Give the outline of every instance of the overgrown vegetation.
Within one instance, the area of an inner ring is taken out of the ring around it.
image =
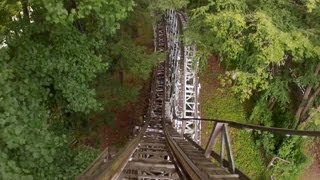
[[[220,85],[218,77],[224,73],[220,68],[211,69],[208,67],[200,74],[201,92],[201,106],[202,116],[207,118],[216,119],[232,120],[233,121],[246,123],[246,117],[245,106],[232,94],[228,88],[224,88]],[[254,178],[258,178],[265,173],[266,167],[263,159],[259,151],[259,148],[256,144],[253,138],[252,133],[244,131],[239,131],[230,127],[229,131],[232,142],[232,148],[234,155],[235,162],[237,167],[250,177]],[[202,133],[202,140],[203,146],[207,142],[211,131],[212,132],[213,124],[209,122],[203,122]],[[218,66],[214,59],[210,59],[209,66],[211,67]],[[216,152],[220,151],[218,144],[215,148]]]
[[[275,127],[305,129],[305,124],[313,123],[313,109],[319,110],[319,97],[320,89],[319,80],[320,60],[319,24],[315,23],[319,18],[319,1],[296,1],[232,0],[211,0],[204,1],[191,12],[191,19],[189,31],[186,35],[189,41],[197,44],[199,61],[206,65],[209,55],[214,54],[219,56],[221,66],[226,70],[220,82],[227,90],[231,90],[232,94],[241,102],[249,102],[250,106],[246,107],[246,122],[249,123]],[[287,137],[265,133],[261,134],[255,132],[250,135],[254,141],[255,146],[260,149],[263,160],[266,166],[274,156],[291,162],[288,166],[280,162],[264,173],[275,177],[286,179],[296,178],[308,162],[308,160],[303,151],[305,144],[301,137]],[[234,114],[221,108],[221,112],[215,110],[207,115],[214,117],[214,112],[222,118],[230,117],[227,113]],[[205,109],[215,108],[214,102],[205,105]],[[227,105],[230,100],[219,102]]]
[[[242,106],[236,98],[229,92],[227,92],[227,89],[219,89],[213,93],[207,98],[203,100],[203,109],[202,109],[206,116],[207,116],[214,119],[223,119],[236,121],[240,122],[244,122],[245,120],[245,114]]]
[[[2,0],[0,7],[0,179],[71,179],[82,171],[99,152],[99,130],[94,128],[100,125],[112,125],[115,114],[115,110],[137,100],[140,90],[147,84],[152,68],[166,56],[160,54],[155,54],[152,49],[152,22],[167,9],[179,9],[183,8],[189,12],[191,18],[189,31],[185,35],[189,41],[197,45],[199,60],[205,65],[209,55],[215,54],[219,56],[220,63],[226,71],[219,82],[224,86],[207,95],[203,104],[203,113],[210,118],[225,119],[268,126],[307,129],[319,129],[320,56],[319,27],[320,13],[319,0],[290,0],[286,1],[266,0],[199,0],[190,2],[183,0],[165,0],[159,1],[137,0]],[[303,151],[305,143],[301,137],[286,137],[275,135],[232,131],[236,161],[240,168],[256,179],[266,175],[286,179],[296,178],[308,161]],[[290,162],[290,164],[279,162],[267,170],[266,165],[275,155]],[[80,139],[84,136],[91,136],[93,143],[85,143]],[[243,102],[250,104],[243,106]]]
[[[138,98],[139,91],[147,80],[154,65],[163,60],[163,56],[148,50],[150,38],[145,34],[152,35],[152,20],[150,16],[152,9],[163,10],[164,7],[146,0],[95,0],[91,1],[81,0],[5,0],[0,3],[0,167],[0,179],[71,179],[85,168],[97,154],[98,150],[82,145],[82,141],[74,146],[70,142],[77,142],[77,138],[94,133],[96,137],[90,145],[98,148],[98,130],[93,128],[92,123],[99,123],[103,125],[112,124],[113,114],[114,109]],[[92,122],[92,118],[98,112],[102,113],[99,119]],[[131,79],[138,83],[129,82],[127,76],[135,77]],[[139,26],[146,27],[143,33]]]

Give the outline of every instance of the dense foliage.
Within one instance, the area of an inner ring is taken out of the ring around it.
[[[148,55],[143,47],[138,46],[131,40],[122,39],[118,31],[122,22],[134,8],[134,2],[130,0],[92,1],[75,0],[67,1],[61,0],[57,1],[31,0],[27,1],[5,0],[0,3],[0,87],[0,179],[50,179],[57,178],[62,179],[75,177],[96,156],[97,150],[86,147],[71,147],[69,143],[73,137],[72,133],[79,119],[76,117],[87,117],[90,112],[102,110],[106,102],[97,102],[96,93],[93,85],[98,74],[114,71],[127,71],[142,78],[147,79],[152,67],[159,58],[159,55]],[[118,87],[117,83],[108,83],[114,87]]]
[[[315,19],[319,19],[317,9],[310,12],[305,4],[292,1],[285,2],[271,1],[231,1],[211,1],[207,6],[203,6],[195,10],[193,14],[193,30],[190,35],[197,44],[202,54],[218,53],[221,60],[228,71],[225,81],[226,84],[232,84],[234,93],[239,95],[242,100],[248,99],[254,96],[258,97],[261,107],[265,106],[264,111],[269,111],[276,107],[282,108],[287,111],[296,109],[296,120],[301,122],[307,118],[307,112],[313,105],[319,92],[318,87],[319,57],[318,24],[315,24]],[[295,101],[302,101],[294,107],[288,105]]]
[[[319,100],[320,86],[319,82],[320,58],[319,24],[320,16],[319,1],[304,1],[248,0],[210,0],[206,2],[202,1],[201,6],[193,10],[189,31],[186,35],[191,42],[197,43],[198,57],[204,65],[210,54],[218,55],[222,66],[227,70],[220,82],[226,87],[230,87],[232,91],[241,101],[252,104],[248,118],[248,123],[258,124],[268,126],[290,128],[304,128],[303,123],[314,119],[314,109],[319,110]],[[302,150],[303,142],[300,138],[295,139],[267,134],[261,134],[257,133],[255,138],[257,146],[261,148],[266,161],[270,161],[272,157],[278,156],[294,163],[289,169],[283,164],[277,164],[271,174],[277,177],[287,178],[296,177],[307,159]]]
[[[201,116],[212,119],[226,119],[242,123],[246,123],[246,114],[245,107],[237,98],[233,96],[229,88],[224,88],[219,85],[219,76],[221,72],[217,67],[213,70],[209,68],[216,66],[209,61],[210,65],[201,72],[200,77],[201,91],[200,95],[201,103]],[[257,179],[261,179],[259,175],[263,175],[266,168],[263,161],[264,161],[259,152],[256,145],[251,132],[243,131],[239,131],[238,129],[228,128],[229,132],[230,138],[232,142],[232,151],[234,156],[234,160],[237,168],[250,177],[254,177]],[[208,141],[209,137],[214,125],[212,122],[202,122],[202,128],[201,141],[204,149],[207,141]],[[214,149],[218,154],[221,149],[220,142],[218,142]]]
[[[164,0],[160,1],[138,0],[2,0],[0,7],[0,179],[71,179],[84,169],[97,154],[99,150],[82,145],[70,145],[76,137],[74,132],[88,130],[89,118],[99,111],[104,118],[98,119],[105,124],[110,123],[113,118],[113,109],[132,101],[136,100],[142,85],[147,80],[154,65],[164,59],[164,55],[152,53],[152,24],[156,16],[168,9],[195,8],[192,12],[189,32],[185,34],[189,41],[196,43],[198,50],[198,57],[204,64],[210,54],[217,54],[226,72],[221,79],[221,84],[228,88],[241,100],[253,105],[249,109],[248,122],[262,125],[291,128],[306,128],[305,122],[313,121],[312,128],[316,129],[319,125],[320,57],[319,27],[320,9],[318,0],[290,0],[286,1],[268,0],[198,0],[189,2],[185,0]],[[260,149],[266,162],[276,155],[291,162],[294,166],[278,163],[266,173],[270,175],[291,178],[297,175],[307,160],[302,150],[304,143],[302,139],[244,132],[233,136],[240,142],[249,137],[254,137],[247,142],[250,153],[255,157],[254,146]],[[246,121],[241,109],[226,112],[227,107],[239,108],[238,100],[228,95],[219,98],[217,93],[204,104],[209,116]],[[223,104],[225,108],[211,111],[217,103]],[[256,161],[257,171],[261,172],[261,164]],[[243,156],[239,156],[237,162],[242,161]],[[246,164],[242,164],[248,169],[252,168]]]
[[[79,174],[97,154],[98,150],[80,144],[75,145],[70,142],[77,142],[78,134],[85,134],[91,129],[90,118],[98,112],[102,114],[102,118],[95,120],[106,124],[110,123],[113,118],[112,110],[136,99],[138,95],[142,85],[130,81],[146,81],[149,77],[153,66],[165,57],[159,54],[155,54],[145,47],[152,47],[152,21],[150,14],[160,13],[172,6],[179,8],[186,5],[186,1],[175,1],[167,0],[162,3],[146,0],[32,0],[5,0],[0,2],[0,148],[0,179],[69,179]],[[92,140],[98,142],[98,138]]]

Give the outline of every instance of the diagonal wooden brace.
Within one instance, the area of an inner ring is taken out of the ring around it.
[[[222,138],[226,141],[224,142],[226,146],[227,153],[229,164],[229,168],[230,172],[234,173],[235,171],[235,167],[234,160],[232,152],[232,148],[229,135],[228,132],[228,128],[227,124],[224,124],[223,128],[222,135],[224,138]]]
[[[228,124],[226,123],[216,123],[214,128],[213,129],[209,140],[205,150],[205,154],[204,154],[206,158],[209,158],[217,139],[218,136],[221,132],[221,148],[220,161],[223,162],[225,150],[227,153],[227,155],[229,163],[229,167],[228,167],[231,173],[234,173],[235,171],[234,159],[233,158],[232,149],[229,135],[228,134]]]
[[[212,132],[211,131],[211,135],[206,147],[205,152],[205,154],[204,154],[206,158],[209,158],[213,147],[214,147],[216,140],[219,134],[219,132],[220,134],[223,128],[224,124],[225,123],[216,123],[214,128]]]

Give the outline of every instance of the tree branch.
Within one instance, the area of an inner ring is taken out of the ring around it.
[[[268,104],[268,108],[271,112],[273,108],[276,103],[276,101],[274,97],[273,97],[269,100]]]
[[[308,101],[311,91],[313,87],[312,85],[308,85],[308,87],[306,89],[301,102],[296,112],[295,117],[295,118],[298,122],[301,121],[302,114],[307,110],[306,108],[308,105]],[[320,62],[317,66],[317,67],[314,74],[316,77],[319,73],[320,69]]]
[[[313,94],[312,94],[307,103],[304,109],[301,114],[301,118],[304,118],[305,117],[308,110],[309,110],[313,103],[315,99],[318,95],[320,92],[320,87],[319,85]]]

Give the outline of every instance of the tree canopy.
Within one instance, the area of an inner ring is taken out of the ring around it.
[[[129,12],[133,11],[134,2],[130,0],[113,0],[109,1],[97,0],[93,1],[75,0],[68,1],[60,0],[56,1],[32,0],[23,1],[13,0],[5,0],[0,3],[0,87],[0,179],[58,179],[72,178],[91,161],[84,158],[93,159],[98,151],[85,147],[71,148],[69,144],[72,138],[72,131],[68,130],[64,123],[70,121],[71,115],[77,113],[87,114],[91,112],[101,110],[103,106],[97,100],[93,84],[98,74],[105,72],[110,67],[114,57],[109,52],[112,43],[117,44],[113,38],[117,33],[121,23],[127,17]],[[124,56],[132,56],[135,61],[125,67],[130,66],[133,72],[144,77],[151,71],[153,61],[147,62],[151,65],[141,67],[138,65],[146,62],[143,56],[147,56],[144,50],[140,49],[136,54],[124,54]],[[135,52],[135,46],[131,44],[129,52]],[[130,59],[126,57],[123,61]]]
[[[265,0],[210,0],[192,11],[189,31],[186,35],[189,41],[197,44],[198,58],[205,64],[209,55],[214,54],[218,56],[221,64],[227,72],[221,77],[221,83],[231,88],[234,94],[242,101],[250,102],[253,106],[249,113],[248,122],[263,125],[290,128],[299,128],[302,123],[311,118],[313,109],[319,109],[320,78],[319,74],[320,63],[319,18],[319,1],[301,1],[291,0],[287,1]],[[271,155],[279,155],[290,159],[299,165],[306,159],[301,150],[302,141],[297,138],[287,139],[283,137],[263,136],[259,134],[257,139],[261,139],[264,150]],[[295,177],[298,172],[291,169],[286,172],[286,177]],[[279,175],[283,171],[280,167],[274,173]],[[289,150],[295,150],[296,155],[292,155]],[[301,158],[295,159],[293,156]]]
[[[319,74],[320,68],[320,0],[199,0],[195,1],[179,0],[150,1],[146,0],[1,0],[0,6],[0,179],[70,179],[77,175],[98,153],[97,149],[83,145],[72,147],[71,142],[77,137],[73,134],[84,118],[87,122],[92,113],[103,112],[106,119],[112,117],[112,109],[136,99],[141,85],[133,84],[125,79],[135,78],[141,81],[147,81],[154,66],[165,57],[152,51],[152,26],[154,15],[158,15],[169,9],[183,9],[190,13],[190,21],[188,30],[184,35],[188,41],[197,44],[197,57],[204,65],[211,54],[217,55],[226,72],[221,78],[221,84],[231,88],[233,93],[241,100],[252,104],[248,118],[249,123],[288,128],[305,128],[304,122],[314,121],[319,126],[320,94]],[[299,166],[305,163],[306,158],[301,149],[303,141],[299,138],[289,138],[253,133],[259,145],[265,149],[266,157],[276,155],[290,160]],[[273,169],[273,174],[284,174],[288,177],[296,175],[299,168],[291,167],[284,170],[278,166]]]
[[[259,94],[261,101],[271,104],[276,104],[284,108],[292,108],[287,105],[295,100],[301,100],[301,98],[295,99],[292,93],[297,93],[298,97],[306,95],[309,100],[314,93],[318,94],[317,88],[319,85],[318,66],[320,53],[318,24],[314,23],[318,17],[315,2],[308,1],[308,3],[293,1],[287,1],[283,2],[273,1],[254,0],[248,1],[222,1],[216,0],[193,11],[193,28],[189,33],[192,40],[197,43],[200,51],[205,55],[212,53],[218,53],[221,61],[228,70],[227,75],[224,82],[233,84],[233,90],[243,101]],[[305,120],[305,113],[295,116],[299,122]],[[304,111],[308,111],[311,106],[304,106]],[[295,88],[301,89],[303,91],[295,90]],[[310,94],[310,87],[313,93]],[[310,8],[313,9],[310,13]]]

